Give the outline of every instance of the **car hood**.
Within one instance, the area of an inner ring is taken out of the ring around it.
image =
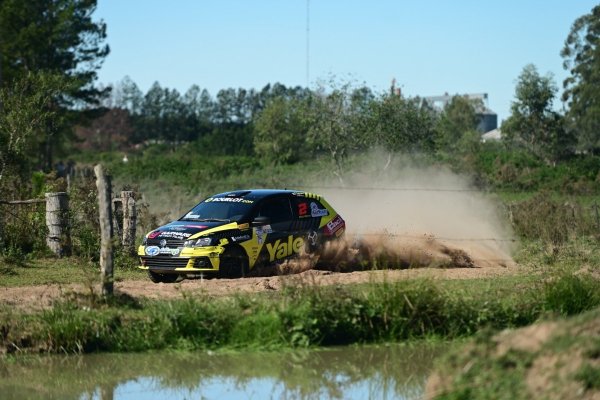
[[[203,222],[181,221],[174,221],[150,232],[147,237],[150,239],[167,238],[183,240],[187,239],[196,234],[203,231],[224,225],[229,224],[229,222]]]

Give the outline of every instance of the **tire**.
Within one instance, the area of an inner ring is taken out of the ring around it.
[[[150,279],[153,283],[173,283],[177,282],[180,277],[178,274],[162,274],[148,270],[148,275]]]
[[[225,251],[220,257],[220,262],[218,274],[219,278],[231,279],[244,277],[249,273],[249,265],[248,258],[240,248],[233,248]]]

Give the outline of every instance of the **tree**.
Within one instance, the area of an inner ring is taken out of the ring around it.
[[[561,53],[564,60],[563,67],[571,74],[563,82],[564,91],[562,97],[568,108],[567,116],[568,128],[574,132],[577,138],[577,146],[579,150],[600,153],[600,5],[596,5],[589,13],[575,20]]]
[[[76,134],[81,141],[77,146],[79,149],[108,151],[117,150],[123,150],[125,146],[130,140],[133,129],[130,119],[130,115],[128,110],[123,108],[111,108],[106,110],[104,114],[98,118],[94,119],[88,126],[77,126],[75,129]]]
[[[381,146],[389,152],[389,156],[386,166],[390,163],[392,154],[399,152],[410,153],[427,153],[433,151],[435,140],[434,128],[435,116],[432,110],[418,98],[407,98],[394,94],[385,94],[379,99],[371,103],[366,126],[372,142]]]
[[[35,133],[56,121],[56,110],[48,105],[56,101],[57,97],[66,89],[67,85],[61,76],[42,72],[31,72],[12,81],[11,85],[6,85],[0,89],[0,182],[7,170],[11,170],[14,179],[28,171],[26,167],[28,154],[35,154],[36,146]]]
[[[103,105],[108,108],[117,108],[129,110],[130,115],[140,115],[143,101],[143,94],[137,85],[129,76],[126,76],[112,88],[111,95]]]
[[[43,145],[42,156],[46,169],[52,168],[53,147],[61,144],[61,138],[69,137],[72,133],[70,128],[74,120],[82,118],[86,113],[74,110],[74,106],[80,109],[89,105],[96,105],[104,92],[93,86],[97,76],[97,71],[109,50],[108,46],[102,44],[106,37],[106,25],[102,22],[94,22],[91,17],[96,7],[96,0],[1,0],[0,8],[0,87],[12,87],[17,82],[29,79],[27,75],[33,72],[60,76],[63,81],[69,83],[62,86],[62,96],[53,96],[52,101],[44,104],[45,110],[39,110],[46,115],[53,115],[58,118],[44,127],[40,126],[37,135],[44,133]]]
[[[276,163],[290,163],[298,161],[301,157],[305,149],[306,122],[303,116],[304,112],[304,104],[297,100],[293,99],[286,99],[283,97],[277,97],[270,101],[267,105],[257,117],[255,121],[254,144],[255,153],[261,158],[273,161]]]
[[[164,92],[159,83],[155,81],[144,97],[142,105],[140,129],[142,131],[139,139],[144,140],[156,140],[163,139],[162,119],[163,99]]]
[[[332,88],[329,93],[325,87],[319,88],[309,99],[309,106],[307,115],[309,128],[307,137],[309,145],[315,150],[327,152],[333,164],[333,172],[343,183],[344,162],[351,152],[362,147],[364,135],[361,135],[357,110],[361,104],[360,99],[364,98],[357,94],[353,99],[354,92],[348,82],[337,87],[334,82],[329,82]]]
[[[480,118],[476,112],[476,107],[482,107],[483,105],[467,98],[466,96],[452,96],[452,99],[447,103],[436,124],[436,146],[438,151],[450,153],[455,153],[461,149],[460,146],[463,142],[463,136],[472,137],[471,132],[476,130]]]
[[[511,114],[501,127],[505,141],[514,146],[523,148],[549,164],[554,163],[572,152],[573,138],[563,128],[563,120],[560,114],[554,111],[552,107],[557,88],[551,75],[540,76],[535,66],[530,64],[525,66],[517,81],[515,92],[515,100],[511,106]]]

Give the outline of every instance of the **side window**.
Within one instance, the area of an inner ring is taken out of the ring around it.
[[[275,199],[267,200],[261,207],[259,211],[258,216],[265,216],[270,218],[271,225],[278,224],[280,228],[285,228],[285,226],[280,224],[290,223],[293,217],[289,201],[287,198],[277,198]],[[275,229],[277,227],[272,227]]]

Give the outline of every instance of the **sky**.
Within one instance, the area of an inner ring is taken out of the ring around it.
[[[156,80],[163,87],[175,88],[183,94],[193,83],[208,90],[214,98],[219,90],[229,88],[260,89],[269,83],[279,82],[287,86],[307,86],[313,88],[330,81],[364,84],[378,93],[388,90],[394,77],[404,96],[431,96],[444,94],[487,93],[489,107],[498,114],[498,123],[509,116],[516,80],[525,65],[533,63],[542,75],[552,73],[561,94],[562,82],[568,73],[562,69],[561,49],[575,19],[590,12],[599,1],[583,0],[370,0],[99,0],[93,18],[107,23],[107,42],[111,50],[99,72],[99,83],[114,84],[129,75],[145,93]],[[558,95],[554,107],[561,110],[562,104]]]

